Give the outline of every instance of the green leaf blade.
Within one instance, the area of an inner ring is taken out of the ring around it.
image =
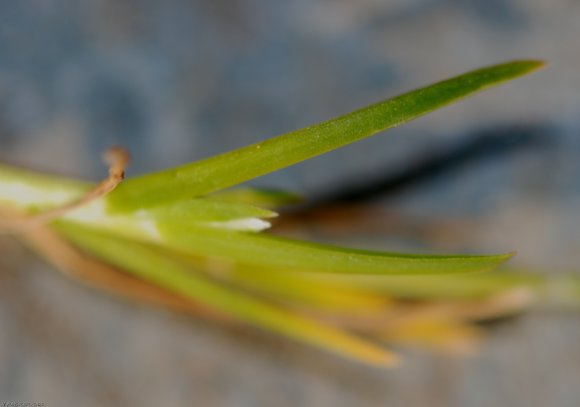
[[[341,248],[329,245],[307,242],[261,234],[247,233],[209,228],[198,228],[191,225],[171,224],[161,231],[164,246],[196,256],[227,260],[232,262],[261,267],[294,271],[329,273],[389,275],[434,274],[457,274],[491,270],[495,268],[510,258],[513,254],[483,255],[421,255],[381,252]]]
[[[215,283],[193,272],[184,264],[177,262],[157,248],[110,234],[62,221],[57,228],[77,245],[112,264],[168,290],[255,325],[302,342],[317,346],[340,355],[373,365],[389,368],[398,362],[398,357],[386,349],[347,332],[283,308],[276,307],[240,292]]]
[[[331,120],[230,152],[179,167],[131,179],[120,185],[108,198],[110,211],[128,211],[143,207],[149,207],[172,201],[204,195],[238,184],[297,163],[367,137],[409,121],[482,90],[537,70],[543,66],[543,62],[530,60],[505,63],[480,69],[418,89]]]

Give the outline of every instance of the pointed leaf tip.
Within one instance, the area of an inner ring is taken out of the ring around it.
[[[541,60],[517,60],[508,62],[479,69],[474,72],[481,72],[488,71],[497,77],[496,83],[514,79],[521,76],[529,74],[546,67],[546,62]]]
[[[511,65],[515,69],[519,69],[523,74],[535,71],[541,69],[545,68],[547,66],[547,62],[542,60],[535,60],[531,59],[529,60],[517,60],[505,63],[500,65]]]

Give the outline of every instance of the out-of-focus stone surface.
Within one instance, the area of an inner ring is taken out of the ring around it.
[[[256,181],[262,185],[279,185],[312,195],[328,187],[400,169],[477,134],[521,127],[540,134],[540,142],[471,164],[381,201],[385,208],[413,221],[466,220],[470,229],[443,241],[415,235],[374,237],[366,246],[442,250],[519,250],[517,263],[556,272],[580,266],[580,121],[580,53],[576,44],[580,34],[580,3],[566,0],[536,0],[288,1],[173,0],[160,2],[128,0],[42,1],[0,1],[0,158],[96,179],[101,176],[100,151],[112,144],[128,145],[134,156],[131,173],[135,174],[196,159],[316,122],[396,93],[483,65],[526,56],[550,61],[550,69],[509,84],[388,133]],[[230,333],[200,322],[102,295],[62,277],[3,236],[0,240],[0,401],[45,402],[47,406],[157,406],[161,405],[286,406],[302,405],[331,406],[577,406],[580,402],[580,315],[535,313],[494,330],[486,347],[476,359],[459,360],[409,353],[404,369],[386,372],[361,367],[266,335]]]

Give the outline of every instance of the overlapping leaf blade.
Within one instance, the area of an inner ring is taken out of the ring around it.
[[[246,233],[208,228],[195,228],[190,225],[172,224],[162,231],[164,244],[181,251],[199,256],[229,260],[249,265],[294,271],[332,273],[397,275],[398,274],[442,274],[465,273],[488,270],[496,267],[510,258],[512,254],[486,255],[423,255],[392,253],[350,249],[260,234]]]
[[[131,179],[124,183],[109,197],[109,208],[113,211],[128,211],[207,194],[232,186],[305,160],[370,136],[387,129],[404,123],[486,88],[531,72],[543,66],[540,61],[516,61],[480,69],[383,101],[337,118],[230,152],[179,167]]]
[[[387,350],[348,333],[284,309],[270,305],[245,294],[217,284],[194,273],[185,265],[166,255],[157,248],[140,243],[133,240],[123,239],[111,234],[100,232],[69,223],[61,222],[58,229],[75,243],[86,250],[110,263],[166,289],[258,326],[300,341],[306,342],[357,360],[380,366],[389,366],[397,363],[397,357]]]
[[[108,230],[135,239],[160,245],[186,254],[254,266],[286,271],[369,275],[417,275],[440,274],[459,274],[490,270],[508,260],[513,254],[475,255],[429,255],[394,253],[345,248],[262,234],[243,232],[182,222],[158,220],[152,225],[156,228],[154,233],[146,233],[148,229],[138,229],[139,222],[122,224],[120,219],[116,222],[94,222],[88,224],[97,229]],[[113,220],[119,216],[114,215]]]

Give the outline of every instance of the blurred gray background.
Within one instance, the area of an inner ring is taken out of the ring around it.
[[[444,157],[479,140],[483,147],[465,162],[374,200],[375,204],[411,225],[463,225],[445,238],[428,231],[389,230],[340,240],[386,249],[450,251],[520,251],[514,263],[555,273],[580,268],[580,48],[580,2],[572,0],[337,0],[333,1],[119,0],[0,0],[0,160],[93,179],[103,177],[100,153],[113,143],[127,146],[133,154],[130,176],[198,159],[320,121],[395,94],[484,65],[520,58],[541,58],[550,62],[549,69],[493,90],[385,134],[255,181],[257,185],[286,187],[312,197],[347,185],[403,173],[436,155]],[[580,318],[579,314],[535,312],[494,329],[481,353],[472,359],[456,359],[406,351],[404,368],[386,372],[360,366],[279,339],[252,333],[230,333],[199,321],[103,295],[64,278],[5,237],[0,237],[0,401],[43,402],[48,406],[296,406],[579,406],[580,398]]]

